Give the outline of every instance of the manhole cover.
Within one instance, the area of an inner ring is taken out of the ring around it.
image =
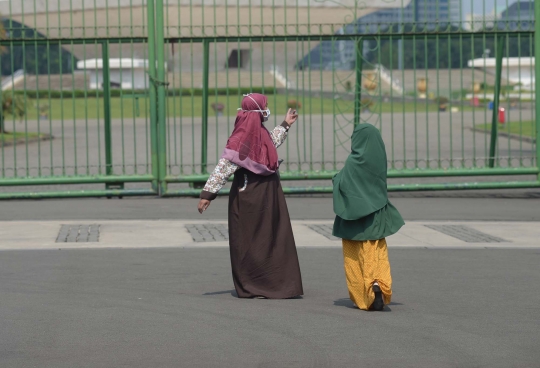
[[[340,240],[342,239],[333,236],[332,233],[333,229],[333,225],[329,225],[325,224],[322,225],[318,224],[311,224],[306,226],[310,227],[309,228],[331,240],[336,241]]]
[[[100,229],[100,225],[95,224],[93,225],[62,225],[56,241],[58,243],[62,243],[66,242],[71,243],[78,242],[76,243],[89,242],[99,242]]]
[[[228,241],[229,239],[228,226],[223,224],[190,224],[184,226],[189,232],[194,242],[207,242]]]
[[[424,225],[429,228],[450,236],[456,238],[465,242],[474,243],[493,243],[510,242],[504,239],[487,234],[474,229],[467,226],[459,225]]]

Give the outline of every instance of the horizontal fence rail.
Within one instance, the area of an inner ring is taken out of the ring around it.
[[[379,128],[386,144],[391,191],[540,187],[539,113],[536,50],[540,48],[540,27],[534,20],[540,9],[533,1],[411,0],[373,0],[369,8],[355,0],[278,1],[218,0],[57,0],[51,1],[15,0],[0,2],[0,70],[2,78],[0,125],[0,198],[148,195],[197,195],[214,168],[234,125],[236,112],[244,93],[257,92],[267,94],[272,115],[267,127],[279,126],[289,106],[298,110],[301,116],[278,153],[284,160],[280,170],[286,193],[330,193],[330,178],[341,169],[350,151],[350,136],[356,123],[370,123]]]

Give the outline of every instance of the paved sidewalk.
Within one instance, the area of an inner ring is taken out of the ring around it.
[[[227,247],[227,221],[184,220],[128,221],[104,220],[56,221],[18,221],[0,222],[0,250],[109,248],[194,248]],[[389,246],[393,248],[441,248],[464,249],[504,248],[540,248],[540,222],[514,222],[446,221],[409,221],[399,233],[388,238]],[[326,247],[340,247],[341,242],[330,235],[332,223],[327,220],[292,221],[297,247],[317,248]],[[99,225],[92,228],[94,233],[88,236],[89,225]],[[94,232],[99,231],[99,238]],[[80,225],[87,226],[80,229]],[[99,240],[93,242],[86,240]]]

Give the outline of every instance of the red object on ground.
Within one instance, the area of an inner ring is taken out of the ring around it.
[[[471,98],[471,105],[476,107],[480,106],[479,98],[475,96]]]
[[[504,124],[505,122],[505,108],[501,107],[499,107],[498,114],[499,122],[500,124]]]

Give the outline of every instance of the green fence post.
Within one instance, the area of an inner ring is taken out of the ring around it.
[[[535,59],[535,98],[536,104],[535,104],[536,138],[536,168],[540,167],[540,1],[536,1],[534,2],[535,25],[534,43]],[[537,178],[540,182],[540,174],[538,174]]]
[[[203,42],[203,80],[202,103],[202,132],[201,155],[201,173],[203,174],[207,173],[208,144],[208,122],[209,84],[209,67],[210,41],[206,38]]]
[[[504,49],[504,37],[495,34],[496,52],[496,77],[494,95],[493,109],[492,120],[491,135],[490,148],[489,167],[492,168],[495,166],[495,160],[497,143],[498,135],[498,118],[500,98],[501,79],[502,73],[502,61]]]
[[[164,0],[156,0],[156,19],[155,26],[156,34],[155,45],[157,60],[157,99],[158,103],[157,108],[158,153],[159,167],[159,195],[164,195],[167,191],[167,184],[165,180],[167,172],[166,139],[167,141],[166,126],[166,99],[165,64],[165,60],[164,9]]]
[[[111,113],[111,103],[110,80],[109,46],[109,41],[102,41],[102,52],[103,74],[104,111],[105,147],[106,171],[106,175],[113,175],[112,158],[112,148]],[[109,190],[108,184],[106,186]]]
[[[363,66],[363,42],[362,38],[359,38],[356,43],[356,75],[355,94],[354,117],[354,124],[356,125],[360,123],[361,105],[362,78]]]
[[[155,42],[156,38],[155,31],[155,5],[154,0],[147,0],[148,34],[148,51],[149,67],[150,89],[149,93],[150,99],[150,125],[151,147],[151,153],[152,175],[154,179],[152,181],[152,187],[155,192],[159,194],[159,165],[158,144],[157,123],[158,119],[157,112],[157,107],[158,103],[157,98],[157,91],[154,82],[157,78],[156,64],[156,53]]]
[[[5,131],[4,118],[3,107],[0,106],[0,133],[4,133]],[[3,103],[2,89],[0,87],[0,103]],[[4,143],[2,141],[2,149],[3,147]],[[3,139],[3,136],[2,137]],[[2,152],[3,154],[3,151]]]

